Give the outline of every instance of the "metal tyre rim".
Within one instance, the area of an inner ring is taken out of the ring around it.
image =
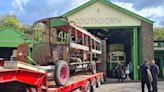
[[[54,78],[57,85],[60,86],[66,85],[66,84],[69,79],[70,71],[69,73],[69,68],[68,64],[64,61],[63,60],[59,60],[55,66]]]

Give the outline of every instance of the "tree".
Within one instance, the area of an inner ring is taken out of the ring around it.
[[[21,29],[21,23],[20,22],[15,15],[4,15],[6,16],[2,16],[0,19],[0,27],[8,26],[13,27],[17,29]]]
[[[164,27],[157,27],[155,28],[154,29],[154,40],[164,40]]]
[[[24,33],[30,36],[32,36],[32,26],[30,25],[22,25],[22,30],[24,30]]]

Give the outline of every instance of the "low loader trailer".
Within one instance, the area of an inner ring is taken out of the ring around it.
[[[48,74],[46,73],[47,72],[43,73],[43,69],[29,65],[29,68],[27,64],[26,65],[25,69],[22,67],[20,66],[24,66],[22,61],[20,65],[18,60],[17,66],[18,65],[16,69],[9,69],[8,62],[13,62],[11,61],[6,61],[8,65],[6,66],[4,61],[4,65],[0,67],[0,92],[71,92],[79,90],[77,91],[80,92],[90,92],[94,91],[96,87],[99,87],[103,82],[104,84],[105,77],[104,73],[101,72],[93,74],[92,73],[78,74],[74,76],[71,76],[69,80],[66,85],[62,86],[57,86],[54,81],[48,78]]]

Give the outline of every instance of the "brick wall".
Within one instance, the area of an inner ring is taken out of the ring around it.
[[[141,39],[140,37],[141,41],[141,46],[142,46],[141,50],[142,56],[142,60],[146,59],[150,60],[154,59],[154,55],[153,44],[153,25],[151,24],[149,24],[143,21],[141,21],[141,33],[140,31],[141,35]]]

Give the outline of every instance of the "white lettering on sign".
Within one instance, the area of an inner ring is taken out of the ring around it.
[[[108,17],[110,18],[76,18],[76,22],[78,25],[89,24],[120,24],[122,19],[120,18],[112,17]]]

